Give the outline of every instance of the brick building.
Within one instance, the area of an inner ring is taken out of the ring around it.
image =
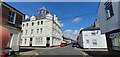
[[[19,41],[21,34],[21,29],[22,19],[24,19],[24,14],[13,7],[4,2],[3,3],[2,1],[1,6],[0,8],[2,12],[2,16],[0,18],[0,25],[6,28],[10,31],[11,38],[10,38],[8,43],[6,47],[12,48],[14,51],[19,51]]]

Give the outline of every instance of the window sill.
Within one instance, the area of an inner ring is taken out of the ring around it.
[[[114,16],[115,15],[112,16],[107,18],[106,20],[108,20]]]
[[[8,23],[15,25],[16,24],[8,21]]]

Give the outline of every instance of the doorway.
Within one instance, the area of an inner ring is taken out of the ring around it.
[[[30,47],[32,47],[32,38],[30,38]]]
[[[46,41],[47,39],[46,47],[50,47],[50,37],[47,37]]]

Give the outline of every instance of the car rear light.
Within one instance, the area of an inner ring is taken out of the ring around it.
[[[2,52],[1,55],[3,57],[4,57],[9,53],[5,52]]]

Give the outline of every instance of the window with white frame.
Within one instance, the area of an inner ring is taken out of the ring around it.
[[[40,32],[42,35],[42,30],[44,29],[40,28]]]
[[[20,44],[22,44],[22,38],[20,41]]]
[[[36,40],[35,44],[38,45],[42,44],[42,40],[43,40],[41,36],[40,38],[36,38]]]
[[[99,34],[99,31],[96,31],[96,34]]]
[[[28,23],[26,23],[27,28],[28,27]]]
[[[43,38],[41,36],[40,40],[40,44],[44,43],[43,42]]]
[[[27,31],[26,29],[25,35],[27,35]]]
[[[97,45],[97,40],[96,39],[92,39],[92,43],[93,45]]]
[[[23,35],[23,30],[21,30],[21,35]]]
[[[35,45],[37,45],[37,41],[38,41],[36,37],[35,41]]]
[[[37,24],[39,25],[40,22],[38,20]]]
[[[8,22],[12,24],[15,24],[16,14],[16,13],[10,10],[9,15]]]
[[[107,19],[112,18],[110,17],[114,16],[113,7],[112,6],[112,2],[107,2],[104,4],[105,6],[106,15]]]
[[[39,33],[39,29],[37,29],[37,35]]]
[[[23,26],[24,28],[24,23]]]
[[[33,34],[33,29],[31,29],[31,34]]]
[[[40,39],[38,38],[36,38],[36,40],[35,44],[38,45],[40,44]]]
[[[26,38],[24,44],[26,44],[27,40]]]
[[[41,21],[41,25],[43,25],[43,21]]]
[[[89,44],[89,40],[86,40],[86,43]]]
[[[34,26],[34,22],[32,22],[32,26]]]
[[[96,35],[96,33],[95,32],[91,32],[92,35]]]

